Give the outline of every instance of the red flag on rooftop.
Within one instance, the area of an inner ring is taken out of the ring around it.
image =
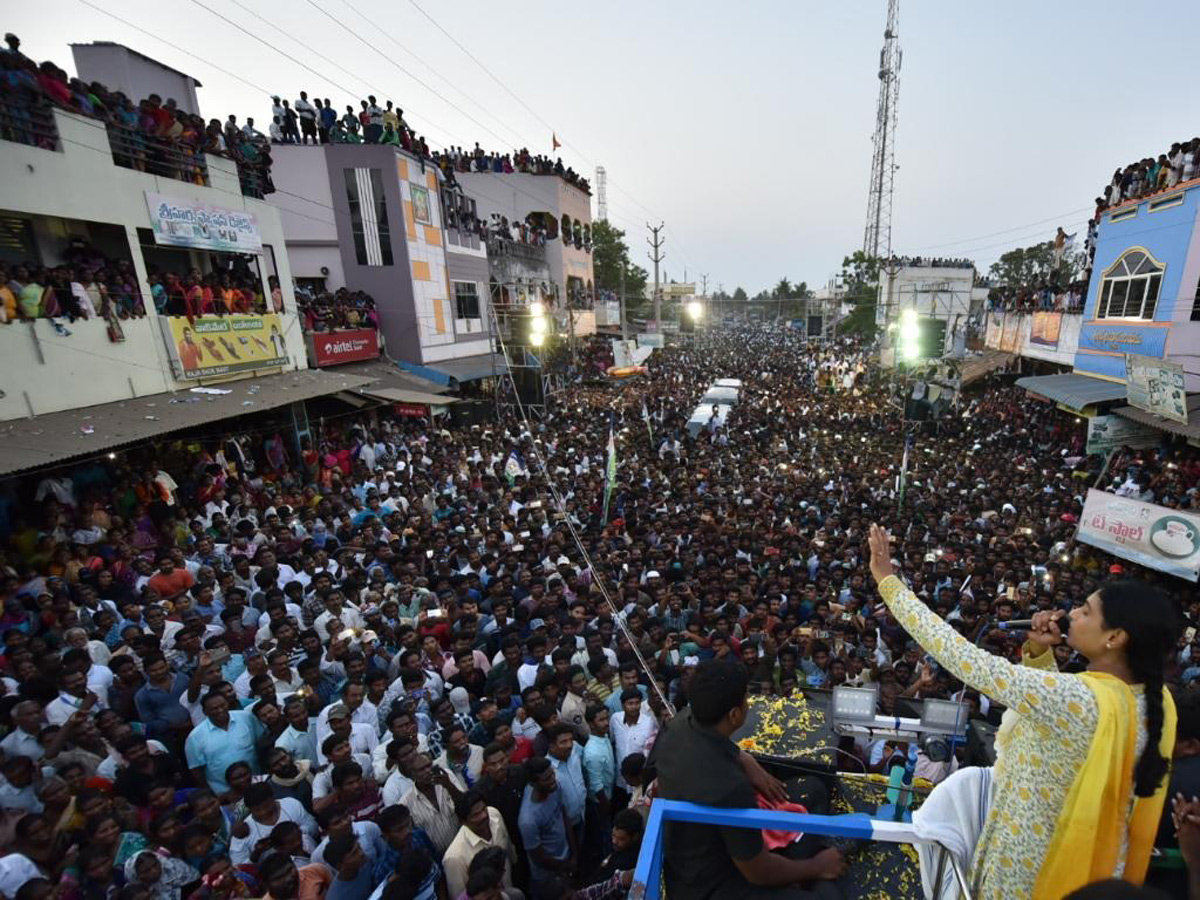
[[[552,152],[558,149],[562,145],[557,139],[556,134],[552,132]]]

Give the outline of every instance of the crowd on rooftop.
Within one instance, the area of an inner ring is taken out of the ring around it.
[[[1042,280],[1031,286],[999,286],[989,290],[987,307],[989,311],[1023,312],[1050,311],[1077,313],[1082,312],[1087,297],[1088,279],[1081,279],[1059,288],[1050,280]]]
[[[136,101],[95,81],[89,84],[70,76],[51,61],[37,63],[20,51],[20,39],[12,33],[5,35],[6,48],[0,54],[0,139],[51,149],[58,147],[58,136],[50,112],[55,107],[102,121],[108,132],[113,158],[117,165],[198,184],[208,184],[205,154],[228,157],[236,163],[243,193],[260,197],[275,190],[270,176],[271,158],[266,139],[252,130],[223,128],[216,118],[206,124],[200,116],[179,108],[175,99],[154,94]]]
[[[674,710],[684,710],[698,660],[740,660],[755,694],[786,698],[839,683],[878,683],[880,712],[893,712],[898,698],[959,697],[961,684],[928,662],[873,590],[864,548],[865,526],[878,520],[897,536],[895,556],[915,594],[959,633],[1008,658],[1019,658],[1019,640],[993,623],[1076,604],[1106,578],[1135,572],[1167,589],[1190,624],[1200,625],[1200,602],[1191,586],[1074,541],[1083,495],[1091,484],[1177,509],[1197,508],[1200,450],[1178,444],[1118,453],[1109,465],[1083,452],[1083,431],[1072,418],[995,379],[913,444],[907,495],[899,508],[895,491],[904,428],[862,347],[848,342],[815,350],[786,331],[709,332],[695,347],[660,350],[639,382],[574,384],[561,394],[547,419],[450,428],[374,412],[328,422],[298,449],[265,423],[255,432],[159,444],[9,482],[0,493],[1,717],[0,805],[6,812],[0,893],[35,900],[49,878],[63,900],[203,900],[240,896],[495,900],[499,897],[605,900],[624,896],[655,782],[654,737]],[[845,769],[879,771],[915,755],[919,774],[937,782],[955,764],[930,761],[915,744],[845,739],[835,760]],[[731,374],[744,379],[744,397],[722,427],[715,419],[693,440],[684,424],[708,383]],[[1162,663],[1179,689],[1180,727],[1200,734],[1195,707],[1200,634]],[[617,436],[617,475],[605,521],[605,449],[611,422]],[[972,716],[997,720],[1000,705],[970,690],[962,697]],[[1193,761],[1175,761],[1181,790],[1200,793]],[[1067,671],[1081,665],[1066,646],[1054,652]]]
[[[1167,152],[1155,157],[1151,156],[1116,169],[1109,183],[1096,201],[1098,212],[1130,200],[1144,198],[1193,180],[1200,174],[1200,138],[1194,138],[1189,141],[1173,143]]]
[[[972,269],[976,266],[973,260],[962,258],[927,257],[915,256],[897,256],[893,255],[890,259],[890,267],[896,268],[909,267],[919,267],[965,269]]]
[[[591,191],[589,181],[564,164],[561,159],[532,153],[525,148],[508,153],[486,151],[477,143],[470,151],[454,145],[443,151],[431,151],[424,137],[415,133],[405,120],[402,110],[389,99],[381,107],[374,94],[359,101],[359,109],[349,104],[340,116],[329,98],[309,98],[307,92],[302,91],[294,102],[274,96],[269,136],[272,143],[321,145],[330,143],[385,144],[397,146],[423,159],[433,159],[450,183],[454,183],[454,173],[489,172],[500,174],[519,173],[558,176],[587,193]]]
[[[444,151],[436,153],[432,156],[450,180],[454,172],[467,173],[471,172],[518,173],[541,175],[556,175],[590,195],[590,182],[570,168],[563,165],[562,159],[531,153],[526,147],[512,152],[485,151],[477,141],[473,149],[467,150],[460,146],[452,146]]]

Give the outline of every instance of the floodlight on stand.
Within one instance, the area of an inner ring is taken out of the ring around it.
[[[965,731],[966,721],[965,711],[963,705],[956,701],[936,699],[924,699],[920,724],[922,731],[946,734],[958,734]]]
[[[534,332],[530,338],[531,346],[540,347],[544,344],[545,334],[542,332]]]
[[[690,318],[695,321],[701,319],[703,312],[703,308],[700,302],[694,300],[686,303],[686,311]]]
[[[839,685],[834,688],[831,711],[835,726],[840,722],[851,723],[871,723],[875,722],[878,697],[876,687],[853,687],[845,685]]]
[[[530,305],[530,313],[534,316],[539,317],[545,314],[545,305],[540,301],[533,301]]]
[[[531,328],[534,334],[547,332],[547,319],[543,316],[536,316],[531,319]]]

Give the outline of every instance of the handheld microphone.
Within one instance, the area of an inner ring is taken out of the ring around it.
[[[1033,621],[1031,618],[997,623],[997,627],[1001,630],[1028,630],[1032,627]],[[1069,630],[1070,617],[1065,615],[1053,621],[1058,627],[1061,634],[1065,636]]]

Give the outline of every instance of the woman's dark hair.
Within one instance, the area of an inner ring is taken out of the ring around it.
[[[1167,774],[1169,765],[1159,748],[1164,722],[1163,693],[1165,663],[1176,645],[1181,628],[1178,615],[1168,597],[1158,589],[1144,582],[1133,580],[1120,580],[1104,583],[1098,590],[1104,623],[1108,628],[1125,630],[1129,637],[1125,652],[1133,679],[1144,686],[1147,724],[1147,741],[1134,769],[1134,788],[1136,797],[1148,797],[1155,793]]]

